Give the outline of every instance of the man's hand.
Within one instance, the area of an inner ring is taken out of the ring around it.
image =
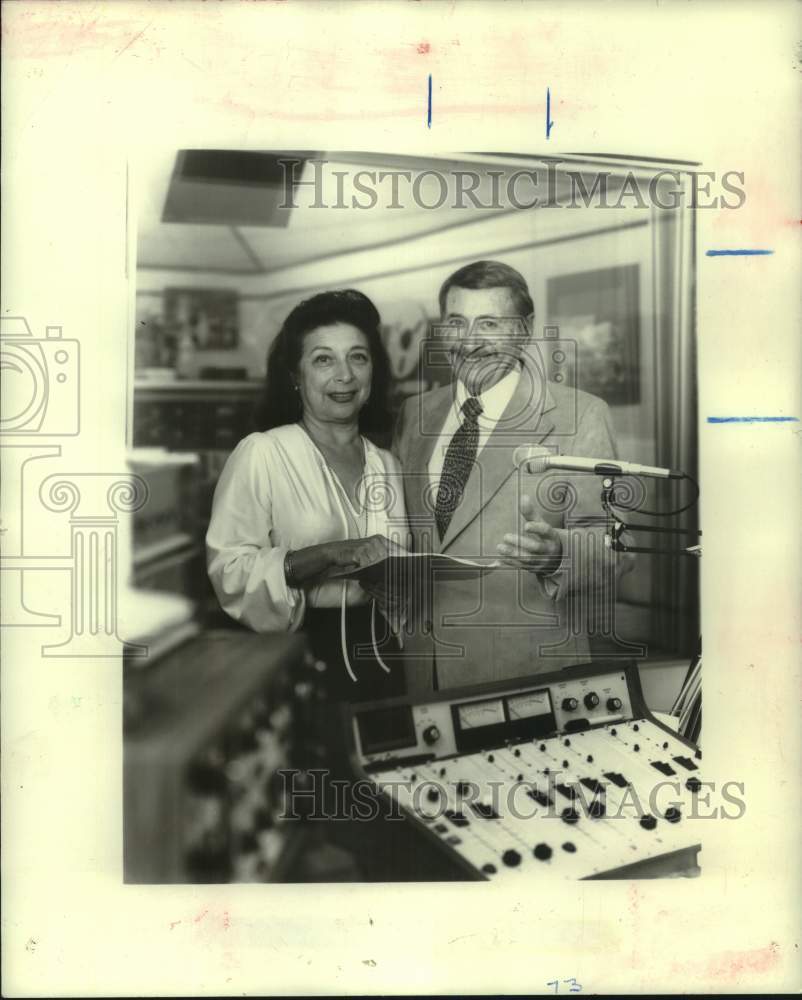
[[[553,573],[559,568],[562,558],[562,543],[559,533],[550,525],[538,517],[536,508],[528,495],[521,498],[520,510],[525,521],[522,534],[505,534],[503,542],[497,546],[504,563],[524,569],[537,574],[546,575]]]

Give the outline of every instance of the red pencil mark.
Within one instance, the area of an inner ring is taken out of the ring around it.
[[[767,973],[779,963],[779,943],[773,942],[763,948],[723,953],[711,960],[708,965],[707,974],[711,977],[735,980],[749,973]]]
[[[417,52],[420,54],[428,54],[431,48],[430,43],[426,42],[422,42],[417,45]]]
[[[630,938],[629,966],[637,969],[642,963],[642,945],[640,937],[641,920],[639,911],[640,905],[644,899],[637,882],[633,882],[628,886],[627,897],[627,907],[630,913],[633,932]]]
[[[779,944],[773,941],[768,945],[762,948],[748,950],[721,952],[703,964],[699,962],[671,962],[672,973],[683,975],[692,974],[701,974],[711,979],[723,980],[731,984],[750,974],[762,974],[771,971],[779,962]],[[744,980],[741,985],[749,985],[748,981]]]
[[[223,106],[229,111],[252,119],[258,118],[293,121],[337,121],[391,119],[420,116],[420,105],[391,108],[366,109],[344,112],[332,105],[310,112],[298,112],[274,107],[251,106],[227,94],[217,99],[216,103]],[[492,103],[446,104],[439,106],[441,114],[460,115],[491,114],[497,116],[531,116],[542,112],[542,104]],[[406,88],[412,91],[421,89],[417,80],[414,85]],[[575,103],[576,108],[582,106]]]
[[[133,36],[130,40],[117,54],[117,59],[121,55],[142,36],[147,29],[152,24],[151,20],[144,28]]]
[[[149,25],[132,38],[131,33],[131,19],[105,15],[86,18],[83,12],[89,8],[62,9],[55,16],[50,12],[54,9],[49,4],[50,10],[34,9],[18,17],[9,33],[13,35],[15,47],[14,58],[42,58],[72,55],[76,51],[119,49],[121,53],[140,36]]]
[[[228,910],[223,910],[219,917],[223,930],[230,930],[231,922],[230,915]],[[200,911],[192,918],[192,923],[198,924],[206,918],[211,913],[208,907]],[[170,922],[169,925],[171,931],[179,924],[183,922],[181,919]],[[219,914],[213,914],[215,921]],[[207,927],[211,926],[207,923]]]

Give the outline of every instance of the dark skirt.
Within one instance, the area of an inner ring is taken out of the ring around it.
[[[307,608],[302,628],[315,658],[327,664],[321,679],[329,699],[336,702],[356,702],[393,697],[405,693],[404,673],[399,644],[391,632],[385,619],[377,610],[375,617],[376,646],[385,665],[391,672],[386,672],[374,654],[371,633],[371,604],[346,608],[346,643],[353,679],[343,656],[341,634],[341,610],[337,608]]]
[[[377,612],[375,621],[376,643],[380,656],[391,672],[387,673],[376,659],[371,642],[371,604],[346,609],[346,637],[349,662],[356,681],[350,675],[341,649],[341,609],[307,609],[302,629],[316,659],[326,664],[326,670],[315,672],[315,684],[318,690],[312,713],[302,723],[316,750],[303,761],[304,766],[324,770],[327,778],[316,786],[317,811],[323,817],[309,826],[318,849],[327,844],[346,851],[358,880],[377,881],[401,879],[400,870],[414,861],[414,851],[389,850],[399,835],[399,822],[385,822],[381,815],[367,822],[342,816],[335,791],[336,782],[352,783],[356,778],[349,758],[351,743],[346,723],[346,704],[394,697],[405,693],[403,664],[398,657],[400,648],[382,615]],[[313,880],[330,880],[324,875],[318,875]]]

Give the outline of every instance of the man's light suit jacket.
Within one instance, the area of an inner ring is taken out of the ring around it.
[[[407,399],[400,413],[393,448],[402,465],[405,498],[413,549],[464,557],[498,557],[497,547],[505,534],[523,532],[520,498],[528,493],[544,520],[559,530],[563,547],[562,564],[552,576],[539,576],[527,570],[505,566],[478,577],[450,579],[446,573],[423,577],[417,584],[404,637],[403,657],[409,693],[422,695],[433,688],[435,658],[438,689],[452,689],[481,682],[529,675],[588,661],[588,614],[602,621],[603,603],[614,601],[615,556],[605,543],[600,478],[592,474],[550,470],[534,476],[514,467],[513,453],[520,444],[545,445],[564,455],[606,458],[617,457],[608,405],[595,396],[545,380],[537,364],[527,358],[514,394],[478,457],[444,538],[440,541],[434,518],[436,490],[429,481],[428,464],[454,398],[451,385]]]

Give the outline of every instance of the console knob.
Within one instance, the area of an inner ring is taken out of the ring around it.
[[[593,709],[597,707],[599,703],[599,699],[598,695],[594,692],[590,692],[584,696],[584,702],[585,706],[589,709]]]
[[[597,819],[604,818],[606,811],[606,807],[603,799],[595,798],[591,803],[589,811],[592,818]]]
[[[565,697],[562,702],[562,709],[567,712],[575,711],[578,706],[578,702],[576,698],[572,697]]]
[[[440,739],[440,729],[435,725],[429,725],[423,732],[423,738],[425,743],[429,745],[433,744]]]
[[[622,700],[617,697],[610,697],[607,701],[607,707],[610,712],[617,712],[621,710],[622,706]]]

